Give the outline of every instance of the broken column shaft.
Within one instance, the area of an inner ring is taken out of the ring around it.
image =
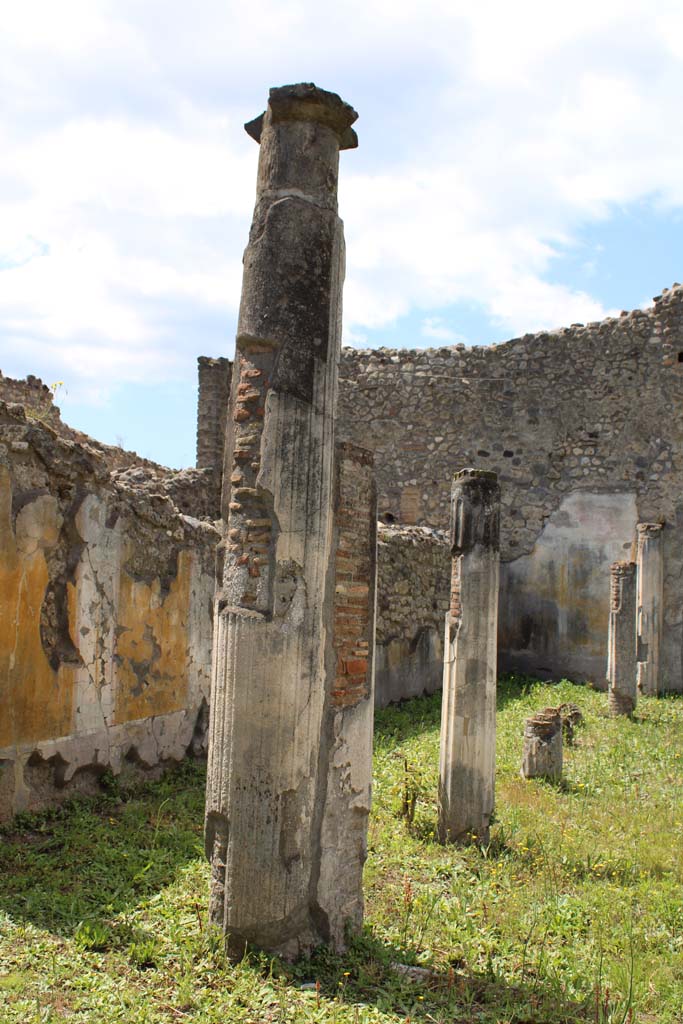
[[[521,774],[525,778],[543,778],[550,781],[558,781],[562,778],[563,758],[563,723],[560,708],[547,708],[525,720]]]
[[[663,528],[661,523],[642,523],[637,526],[637,676],[638,689],[642,694],[656,695],[660,689],[660,653],[663,607],[663,565],[662,546]]]
[[[333,557],[334,423],[341,322],[341,292],[344,270],[343,228],[336,211],[339,150],[357,144],[351,125],[358,115],[336,95],[305,84],[271,89],[267,112],[245,127],[260,144],[256,206],[244,266],[227,443],[232,451],[224,579],[216,604],[205,840],[211,867],[210,921],[226,933],[230,953],[240,954],[247,943],[289,956],[338,937],[317,897],[328,766],[320,747],[332,688],[328,669],[334,583]]]
[[[483,842],[488,840],[490,818],[494,807],[497,656],[497,622],[499,571],[500,490],[495,473],[465,469],[454,477],[451,498],[451,540],[452,562],[451,605],[446,617],[439,790],[439,837],[442,842],[476,839]]]
[[[610,571],[610,611],[608,641],[608,661],[607,674],[609,711],[611,715],[631,714],[635,708],[637,699],[636,626],[636,563],[623,561],[612,563]]]

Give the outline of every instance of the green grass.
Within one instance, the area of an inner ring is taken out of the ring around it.
[[[312,959],[291,965],[254,953],[236,967],[225,960],[217,937],[206,930],[207,868],[202,856],[203,769],[185,764],[157,783],[129,793],[110,792],[39,817],[25,818],[0,834],[0,1023],[9,1024],[62,1021],[135,1024],[303,1022],[449,1024],[476,1021],[482,1024],[683,1022],[683,699],[641,700],[635,721],[608,719],[605,696],[564,682],[557,687],[513,678],[502,682],[499,693],[497,815],[488,849],[443,847],[435,842],[439,699],[427,697],[377,715],[374,805],[365,880],[367,928],[342,958],[321,949]],[[586,715],[573,747],[565,748],[565,777],[561,787],[519,778],[523,719],[534,710],[564,700],[576,701]],[[408,782],[417,797],[412,823],[399,817],[408,763]],[[429,971],[415,980],[395,972],[396,963],[418,965]]]

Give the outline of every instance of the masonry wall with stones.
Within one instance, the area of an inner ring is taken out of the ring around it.
[[[27,415],[22,406],[0,401],[0,808],[0,819],[20,810],[34,810],[94,786],[104,771],[152,772],[191,753],[204,751],[209,691],[215,544],[220,536],[213,524],[182,514],[168,494],[139,487],[129,473],[113,471],[104,454],[95,447],[61,436],[44,418]]]
[[[422,350],[343,350],[340,380],[342,434],[375,450],[380,515],[404,523],[446,528],[450,482],[454,472],[466,466],[497,471],[502,489],[500,646],[503,666],[550,676],[566,675],[605,684],[610,562],[631,557],[637,521],[663,522],[664,606],[662,685],[668,690],[683,691],[683,289],[678,284],[655,299],[653,306],[601,322],[518,338],[497,346]],[[399,604],[399,594],[383,590],[381,548],[379,601]],[[406,607],[406,619],[418,637],[423,622]]]
[[[380,707],[390,702],[437,691],[442,685],[444,621],[449,604],[450,572],[450,553],[446,533],[429,527],[380,524],[378,531],[378,553],[375,702]]]

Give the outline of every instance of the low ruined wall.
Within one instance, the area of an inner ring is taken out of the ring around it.
[[[415,350],[343,350],[340,378],[341,434],[374,450],[380,513],[391,514],[399,522],[448,527],[448,495],[454,471],[467,467],[496,471],[502,485],[501,548],[503,590],[501,647],[511,655],[506,664],[542,674],[604,680],[604,656],[608,615],[609,576],[605,565],[613,550],[633,541],[637,522],[664,522],[664,616],[661,683],[665,689],[683,692],[683,296],[683,288],[676,286],[656,299],[653,306],[601,322],[518,338],[498,346]],[[593,501],[598,511],[613,502],[610,512],[581,513],[574,527],[561,525],[583,503]],[[614,527],[612,540],[602,537]]]
[[[140,492],[131,481],[113,479],[105,458],[89,446],[64,439],[41,420],[25,416],[23,409],[0,403],[0,818],[23,809],[37,809],[94,784],[104,771],[153,770],[204,748],[210,671],[214,554],[218,534],[213,526],[180,514],[167,495]]]
[[[58,385],[53,385],[52,390],[37,377],[32,374],[21,380],[5,377],[0,370],[0,400],[10,403],[18,404],[23,406],[28,417],[47,423],[58,432],[66,428],[62,422],[59,408],[54,403],[54,391]]]
[[[377,706],[439,690],[442,684],[444,620],[449,601],[450,563],[448,544],[444,533],[424,527],[381,526],[378,532],[378,565],[375,699]]]
[[[74,442],[87,451],[100,457],[104,465],[127,486],[131,486],[150,495],[168,496],[180,511],[197,518],[215,520],[220,517],[220,502],[222,445],[217,456],[218,465],[205,459],[195,467],[178,470],[170,469],[118,446],[107,445],[71,427],[62,420],[60,410],[54,402],[53,391],[38,378],[30,375],[24,380],[9,378],[0,373],[0,401],[22,406],[27,420],[38,425],[43,424],[49,427],[64,440]],[[221,413],[219,405],[220,388],[217,380],[213,387],[205,383],[206,409],[202,411],[202,429],[198,429],[206,438],[206,445],[217,445],[225,423],[225,410]],[[203,363],[217,364],[229,383],[231,365],[228,360],[202,360]]]

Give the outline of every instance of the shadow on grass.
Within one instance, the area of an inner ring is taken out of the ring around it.
[[[374,1006],[382,1012],[413,1022],[447,1021],[451,1024],[464,1024],[475,1019],[485,1022],[505,1019],[523,1024],[540,1021],[551,1021],[555,1024],[567,1024],[591,1019],[592,1008],[586,1003],[567,998],[557,989],[530,978],[528,982],[513,985],[498,976],[492,966],[487,972],[471,972],[461,958],[455,958],[449,968],[434,969],[424,964],[416,965],[417,949],[402,949],[378,939],[367,926],[361,935],[352,939],[347,952],[342,957],[322,948],[309,957],[291,965],[278,962],[276,970],[291,984],[312,986],[317,981],[317,991],[311,991],[311,999],[323,997],[353,1006]]]
[[[0,910],[16,921],[24,921],[85,944],[88,950],[119,948],[134,967],[151,972],[163,969],[155,959],[156,939],[152,930],[132,929],[123,921],[112,928],[112,918],[139,904],[176,880],[179,869],[202,856],[202,828],[205,772],[203,768],[190,762],[168,773],[163,780],[126,795],[114,793],[72,803],[51,813],[24,819],[2,833],[0,840]],[[477,1019],[484,1024],[502,1019],[518,1022],[546,1021],[567,1024],[590,1019],[585,1006],[569,999],[548,981],[526,976],[516,985],[504,980],[491,964],[486,972],[471,970],[458,958],[448,967],[433,970],[423,963],[417,971],[400,972],[395,964],[415,965],[420,951],[415,947],[401,948],[380,940],[367,927],[342,956],[321,947],[313,956],[292,965],[258,954],[251,963],[262,973],[270,973],[294,990],[318,982],[318,988],[300,998],[374,1007],[420,1024],[447,1020],[453,1024]],[[211,937],[203,924],[206,916],[199,909],[195,951],[187,950],[200,961]],[[502,836],[498,856],[509,855]]]
[[[41,815],[22,815],[0,833],[0,910],[15,920],[23,920],[61,935],[72,935],[82,921],[93,927],[145,899],[175,880],[178,869],[202,855],[205,766],[189,761],[168,772],[160,782],[145,785],[124,795],[115,791],[98,797],[78,799]]]

